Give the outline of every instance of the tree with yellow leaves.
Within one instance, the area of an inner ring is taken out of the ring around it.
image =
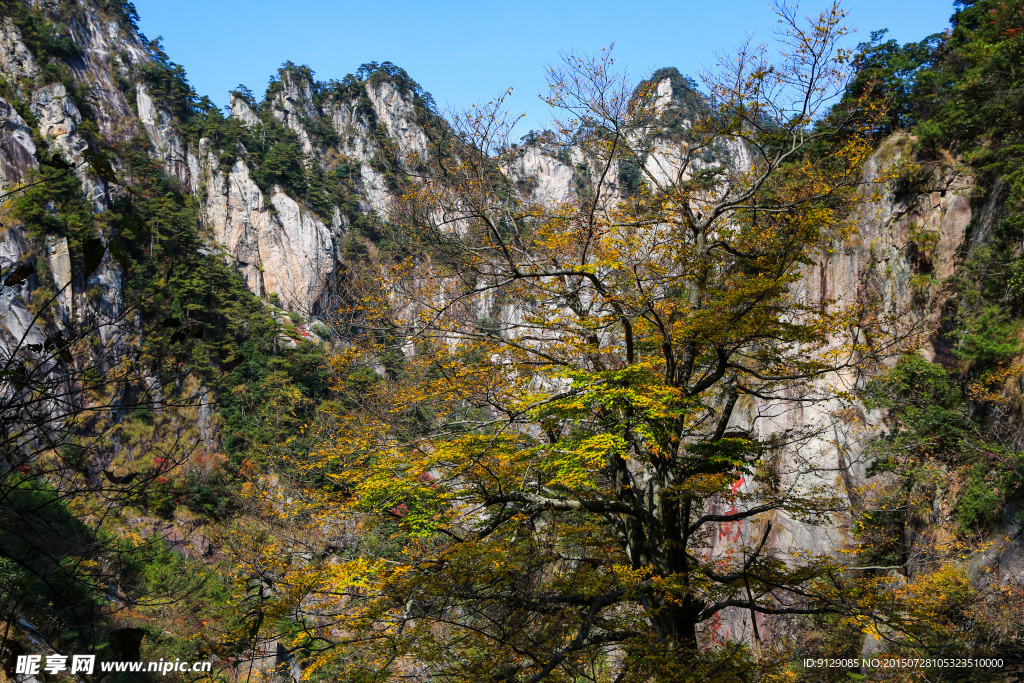
[[[353,558],[314,557],[289,579],[278,611],[304,626],[296,645],[323,653],[314,662],[346,680],[531,681],[635,681],[727,678],[754,665],[751,651],[734,643],[716,646],[715,626],[731,612],[747,619],[757,640],[759,618],[842,610],[833,560],[769,543],[775,519],[825,525],[843,503],[831,486],[816,485],[792,453],[821,426],[785,425],[786,412],[837,396],[828,379],[872,358],[886,342],[881,323],[862,306],[808,295],[806,265],[842,236],[874,114],[868,106],[823,114],[846,84],[847,54],[838,47],[843,13],[835,4],[818,18],[805,20],[781,7],[783,51],[773,63],[765,48],[746,47],[705,84],[709,94],[681,114],[670,107],[674,94],[655,81],[635,89],[612,71],[611,57],[571,58],[551,74],[550,104],[566,115],[557,132],[537,138],[527,150],[508,144],[510,122],[497,99],[435,131],[430,158],[410,161],[423,172],[390,217],[405,237],[399,260],[349,280],[361,289],[351,308],[354,344],[335,359],[336,376],[349,404],[339,404],[323,449],[290,463],[306,488],[294,502],[274,508],[321,539],[349,534]],[[535,190],[523,158],[539,149],[574,166],[576,183],[562,198]]]

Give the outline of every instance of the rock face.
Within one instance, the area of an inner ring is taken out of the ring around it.
[[[243,125],[249,127],[257,125],[260,121],[246,100],[233,92],[230,96],[229,106],[232,117],[236,119]]]
[[[54,287],[60,292],[58,300],[59,304],[58,310],[64,320],[68,319],[72,311],[72,292],[70,287],[72,278],[71,261],[68,242],[66,237],[49,237],[45,239],[46,251],[46,260],[54,281]]]
[[[257,131],[275,121],[293,132],[303,156],[326,172],[335,171],[343,163],[360,212],[386,217],[395,198],[384,168],[384,156],[394,173],[403,174],[415,155],[426,153],[428,145],[423,127],[415,119],[414,94],[386,78],[371,79],[344,93],[329,90],[330,84],[316,84],[307,70],[289,65],[281,69],[258,113],[241,95],[232,94],[230,104],[231,117],[245,128]],[[201,183],[207,190],[203,213],[216,241],[231,253],[254,293],[265,297],[276,296],[287,309],[315,313],[339,267],[340,246],[351,218],[346,207],[336,205],[318,215],[305,200],[279,185],[260,189],[245,149],[229,170],[218,166],[215,151],[201,141]]]
[[[36,156],[37,148],[31,136],[31,131],[25,122],[10,103],[0,99],[0,186],[6,188],[20,184],[24,180],[26,171],[37,166]]]
[[[576,175],[567,154],[564,160],[558,158],[551,152],[539,146],[529,146],[517,159],[513,171],[515,179],[531,184],[534,200],[542,204],[555,204],[569,201],[577,194],[574,186]]]
[[[971,211],[970,198],[975,189],[972,179],[949,165],[927,168],[925,187],[915,192],[902,191],[891,179],[899,163],[913,162],[914,138],[899,132],[884,141],[864,166],[861,198],[852,219],[852,235],[836,243],[805,270],[799,294],[806,303],[830,306],[847,306],[860,301],[872,300],[882,316],[892,316],[890,328],[900,334],[928,335],[937,323],[936,296],[929,283],[955,273],[958,252],[971,240],[969,227],[979,217]],[[775,465],[784,480],[805,487],[821,486],[839,492],[847,507],[862,503],[872,495],[872,484],[884,483],[885,477],[868,477],[869,459],[865,446],[883,429],[880,412],[869,412],[858,404],[835,399],[796,407],[763,401],[749,402],[735,419],[737,428],[763,439],[780,434],[808,434]],[[783,556],[792,551],[823,553],[851,547],[853,520],[847,515],[837,515],[829,525],[804,523],[775,513],[766,548]],[[753,639],[749,614],[733,610],[711,625],[714,638]],[[717,552],[724,552],[737,541],[756,544],[764,532],[764,522],[741,522],[715,540]],[[862,389],[867,378],[850,370],[812,386],[810,393]],[[1021,554],[1018,529],[1016,543],[1001,547],[1010,555]],[[759,620],[761,633],[771,632],[771,619]],[[999,566],[1001,554],[994,552],[989,565]],[[923,243],[930,245],[925,254],[916,246]],[[748,482],[740,481],[740,490],[748,491]],[[932,355],[932,350],[925,346],[924,355]]]
[[[260,296],[267,294],[262,277],[262,259],[260,251],[260,236],[270,235],[272,219],[262,194],[250,177],[248,167],[241,161],[237,161],[228,172],[216,172],[209,187],[205,212],[208,223],[212,228],[215,241],[225,246],[244,276],[251,291]],[[211,154],[209,161],[210,165],[216,164]]]
[[[171,115],[166,111],[158,107],[150,95],[145,84],[138,84],[136,88],[136,107],[138,114],[138,120],[153,145],[155,156],[162,161],[165,170],[169,175],[178,179],[194,190],[196,185],[190,182],[190,174],[189,155],[175,129]]]
[[[182,124],[154,91],[144,72],[157,58],[132,27],[125,26],[84,1],[70,1],[61,6],[74,18],[72,34],[80,55],[68,61],[75,79],[90,91],[89,116],[107,143],[125,142],[143,134],[166,173],[201,200],[203,222],[212,240],[224,247],[256,295],[277,300],[288,309],[314,314],[324,301],[325,289],[338,270],[340,246],[351,220],[351,205],[312,209],[306,197],[282,185],[258,183],[258,161],[244,149],[216,149],[209,139],[190,140],[182,131]],[[427,140],[416,113],[416,92],[401,70],[362,73],[364,79],[344,88],[314,82],[308,69],[289,65],[281,69],[264,102],[255,108],[237,93],[231,96],[230,116],[243,127],[258,130],[276,121],[295,135],[302,157],[328,175],[344,163],[356,211],[386,217],[396,196],[389,175],[406,173],[414,156],[427,152]],[[39,153],[57,154],[68,164],[80,163],[91,138],[81,134],[82,110],[63,82],[40,81],[40,66],[11,19],[0,24],[0,66],[6,79],[35,83],[21,95],[33,117],[36,134],[48,144],[43,152],[37,149],[30,127],[10,102],[0,99],[0,180],[5,188],[22,182],[28,169],[37,167]],[[121,189],[106,186],[84,168],[78,174],[97,211],[104,210]],[[220,163],[226,152],[236,158],[231,164]]]
[[[286,308],[310,313],[319,296],[323,293],[335,270],[335,234],[309,210],[275,186],[268,201],[250,176],[248,166],[238,160],[229,171],[214,170],[211,174],[204,211],[216,242],[226,248],[245,277],[251,291],[260,296],[276,295]],[[215,165],[215,160],[208,155],[208,166]]]
[[[82,122],[81,112],[71,99],[63,83],[51,83],[35,90],[30,105],[31,112],[38,121],[39,133],[67,160],[75,160],[88,146],[85,140],[77,134],[78,125]]]
[[[38,70],[33,56],[21,39],[20,32],[15,25],[12,19],[5,16],[0,24],[0,69],[6,74],[21,76],[33,76]]]
[[[415,123],[415,110],[413,102],[401,92],[395,83],[388,81],[381,81],[368,84],[367,89],[368,96],[373,105],[377,121],[384,126],[387,133],[397,144],[400,155],[403,160],[414,156],[427,154],[427,140],[421,127]]]

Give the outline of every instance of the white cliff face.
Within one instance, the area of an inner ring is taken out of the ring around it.
[[[21,184],[30,171],[38,167],[36,146],[26,123],[7,100],[0,100],[0,190],[8,190]],[[45,340],[42,330],[32,324],[33,316],[24,303],[31,298],[32,279],[18,286],[4,286],[0,291],[0,351],[5,357],[19,344],[40,344]],[[0,22],[0,71],[7,79],[31,79],[39,71],[33,56],[21,40],[20,34],[11,19],[5,17]],[[0,228],[0,273],[7,274],[11,269],[30,258],[31,250],[19,227],[6,225],[4,229]]]
[[[413,103],[410,98],[404,97],[393,83],[388,80],[375,84],[368,84],[367,89],[368,95],[374,106],[378,122],[383,124],[388,134],[398,145],[401,160],[408,164],[416,158],[426,155],[428,148],[428,141],[422,129],[414,121],[415,112]]]
[[[61,83],[51,83],[35,91],[30,105],[30,109],[39,122],[39,130],[44,139],[51,140],[69,162],[75,160],[87,146],[87,142],[77,135],[77,129],[82,119],[80,112],[68,95],[65,86]]]
[[[5,17],[0,22],[0,71],[9,79],[18,79],[28,77],[34,77],[40,70],[33,56],[21,39],[20,34],[12,19]]]
[[[321,105],[314,104],[314,86],[301,71],[288,69],[281,72],[281,79],[268,103],[270,114],[295,133],[306,162],[330,170],[339,159],[359,164],[347,178],[356,185],[359,210],[386,218],[395,199],[387,178],[376,166],[381,153],[374,127],[380,125],[396,144],[398,161],[407,171],[418,155],[427,154],[428,142],[423,130],[413,119],[414,109],[411,99],[403,95],[395,85],[385,80],[365,90],[373,111],[365,110],[357,97],[330,97]],[[259,191],[249,178],[254,170],[246,165],[245,181],[237,164],[230,174],[233,183],[246,188],[247,201],[228,200],[231,210],[217,208],[207,212],[207,222],[218,240],[234,253],[253,291],[262,295],[279,294],[283,305],[290,306],[294,302],[306,311],[323,289],[302,278],[295,279],[293,270],[281,271],[262,261],[262,255],[249,231],[239,230],[237,221],[228,226],[222,217],[246,213],[239,208],[244,205],[255,216],[260,214],[250,193]],[[315,263],[319,272],[315,279],[326,282],[335,268],[324,254],[334,254],[348,223],[347,218],[334,206],[327,230],[329,241],[313,235],[318,233],[303,220],[292,221],[293,234],[273,234],[275,222],[262,232],[262,244],[293,245],[273,248],[275,254],[291,253],[287,260],[298,264]],[[231,116],[247,127],[259,125],[259,117],[241,97],[231,96]],[[319,148],[309,132],[311,123],[330,126],[337,135],[337,147]],[[302,202],[294,196],[283,201],[288,192],[278,187],[270,194],[275,198],[264,197],[262,206],[301,206]],[[224,180],[206,175],[205,186],[218,196],[227,192]],[[213,163],[203,163],[207,174],[215,174]],[[224,203],[211,195],[208,204]],[[303,208],[303,215],[312,218],[314,214]],[[315,218],[317,225],[325,225],[321,218]],[[199,155],[205,159],[209,149]]]
[[[259,120],[255,113],[246,101],[233,93],[230,97],[230,109],[232,117],[238,120],[244,125],[248,127],[254,126],[258,124]]]
[[[205,223],[212,228],[214,240],[225,247],[245,279],[250,290],[258,296],[265,296],[259,248],[259,236],[269,231],[271,218],[261,191],[250,177],[248,167],[239,159],[227,173],[217,170],[211,172],[205,208]],[[212,153],[208,157],[207,168],[216,169],[218,163]]]
[[[303,120],[310,120],[317,116],[318,112],[312,103],[312,84],[304,77],[292,71],[287,71],[282,74],[281,88],[274,96],[272,102],[272,112],[273,116],[295,132],[300,142],[303,154],[310,157],[315,157],[318,151],[304,125]]]
[[[263,282],[268,292],[277,292],[283,301],[300,310],[311,312],[316,302],[324,292],[334,272],[335,245],[330,231],[314,214],[276,187],[271,192],[271,203],[277,211],[276,222],[280,229],[276,231],[261,243],[261,255],[264,266]]]
[[[881,316],[892,316],[891,330],[927,333],[938,323],[935,303],[940,292],[929,290],[911,256],[922,235],[932,235],[923,241],[934,246],[928,257],[935,279],[953,275],[957,250],[963,246],[972,217],[970,197],[974,187],[971,179],[946,166],[932,169],[930,191],[901,196],[886,179],[898,162],[912,160],[914,139],[901,132],[884,141],[863,167],[863,191],[852,218],[853,234],[834,242],[826,253],[819,254],[814,264],[807,266],[795,292],[801,301],[834,309],[872,301]],[[793,406],[781,401],[752,401],[736,414],[730,428],[749,432],[761,440],[782,434],[807,436],[781,454],[774,466],[785,484],[796,485],[807,491],[816,486],[838,495],[842,507],[850,508],[870,501],[873,486],[887,481],[885,476],[868,477],[872,457],[868,445],[882,430],[881,413],[868,411],[856,402],[831,398],[819,402]],[[798,520],[775,512],[771,517],[772,528],[766,548],[785,558],[791,551],[827,554],[852,546],[852,516],[838,512],[828,524]],[[865,376],[846,369],[810,384],[805,395],[834,396],[837,391],[853,392],[864,387]],[[764,529],[764,521],[740,521],[715,539],[714,552],[722,554],[737,543],[757,544]],[[724,613],[715,637],[752,639],[749,615],[735,611]],[[739,491],[750,492],[750,482],[741,481]],[[1008,553],[1021,553],[1021,543],[1006,549]],[[992,564],[1001,562],[999,553],[993,553]],[[928,357],[929,347],[921,350]]]
[[[96,122],[101,134],[113,140],[126,139],[137,132],[131,107],[115,83],[115,72],[150,60],[137,34],[125,30],[114,21],[103,21],[90,6],[70,27],[74,39],[81,52],[81,58],[70,61],[69,67],[76,79],[88,86],[92,120]],[[27,79],[34,79],[40,74],[40,66],[21,38],[19,31],[10,18],[4,18],[0,23],[0,71],[11,84]],[[49,83],[40,96],[25,98],[33,100],[59,100],[68,94],[57,92]],[[69,106],[58,105],[66,110],[65,115],[75,118]]]
[[[900,194],[887,178],[899,162],[912,161],[914,138],[904,133],[897,133],[884,141],[864,165],[862,175],[864,188],[852,218],[852,230],[849,236],[835,243],[829,253],[819,255],[814,265],[806,267],[799,293],[808,302],[822,304],[834,299],[836,306],[851,305],[867,298],[877,303],[882,314],[901,316],[905,324],[934,322],[934,297],[939,293],[930,289],[929,280],[939,281],[953,275],[957,262],[956,252],[963,246],[972,216],[970,197],[974,187],[972,179],[959,173],[955,168],[940,166],[933,169],[923,193]]]
[[[82,51],[81,60],[75,60],[71,67],[77,80],[88,83],[93,106],[92,117],[102,134],[110,139],[124,139],[138,132],[130,104],[115,82],[115,73],[126,77],[128,67],[148,61],[148,56],[136,34],[125,30],[115,21],[106,21],[93,11],[82,12],[82,20],[73,23],[71,28],[76,41]]]
[[[139,83],[136,88],[138,119],[153,145],[156,156],[162,163],[167,174],[184,182],[188,181],[189,174],[188,155],[180,138],[174,128],[170,114],[165,110],[157,107],[144,84]]]
[[[375,149],[371,142],[373,133],[367,121],[359,115],[357,103],[352,101],[344,101],[329,103],[325,109],[325,115],[340,138],[339,152],[345,156],[361,162],[368,163],[375,156]]]
[[[206,222],[212,229],[215,241],[224,246],[245,278],[251,291],[264,297],[276,294],[287,308],[307,312],[313,311],[335,270],[335,241],[331,230],[313,214],[278,188],[273,188],[269,202],[252,179],[244,162],[238,159],[229,172],[213,171],[204,211]],[[216,159],[211,155],[208,159],[208,168],[216,168]]]
[[[383,175],[375,170],[368,164],[363,164],[360,169],[360,178],[362,182],[362,193],[361,210],[367,213],[373,212],[382,217],[386,218],[390,212],[392,197]]]
[[[598,178],[602,178],[602,208],[609,209],[626,198],[618,178],[620,167],[618,160],[613,159],[606,170],[603,163],[597,163],[574,148],[559,153],[542,144],[528,144],[516,158],[508,174],[528,187],[531,200],[548,206],[572,200],[578,196],[578,186],[592,186]],[[699,158],[689,159],[688,144],[653,127],[630,137],[627,141],[642,161],[642,175],[645,182],[656,187],[666,187],[689,180],[692,170],[706,167],[714,163],[726,163],[739,169],[749,168],[752,161],[749,150],[738,140],[730,139],[721,142],[725,159],[714,162]],[[673,106],[675,94],[670,77],[658,81],[654,94],[654,113],[659,117]],[[684,119],[683,123],[687,128],[691,123]]]
[[[36,155],[37,149],[30,130],[23,119],[8,102],[0,99],[0,189],[6,189],[23,182],[27,170],[37,167]]]
[[[666,111],[672,103],[674,94],[672,83],[670,78],[663,78],[658,82],[655,93],[655,98],[654,109],[656,114],[659,115]]]
[[[69,247],[66,237],[50,236],[45,241],[47,262],[54,281],[54,286],[59,293],[58,302],[58,311],[64,320],[70,319],[72,314],[73,294],[71,287],[72,274]]]
[[[516,179],[533,185],[531,192],[532,198],[539,204],[549,206],[570,201],[577,195],[574,184],[576,174],[572,167],[537,147],[530,146],[518,158],[512,169],[512,175]]]
[[[30,296],[30,281],[17,286],[6,286],[0,289],[0,351],[6,352],[15,345],[29,329],[32,317],[23,302]],[[20,231],[15,229],[8,229],[0,233],[0,272],[6,274],[29,255],[30,250]],[[41,330],[35,328],[30,333],[30,340],[26,343],[40,343],[43,338]]]
[[[687,167],[687,149],[683,143],[664,139],[655,139],[651,147],[644,164],[644,172],[647,178],[656,186],[671,186],[689,179],[691,165]]]
[[[89,148],[89,142],[77,131],[83,117],[62,83],[52,83],[33,90],[29,108],[38,121],[38,132],[47,143],[52,151],[62,156],[66,163],[75,164],[82,161],[82,153]],[[90,174],[86,167],[79,167],[76,171],[85,194],[98,213],[108,209],[109,200],[107,188],[103,183]]]
[[[67,65],[75,79],[88,87],[91,119],[97,125],[100,135],[112,140],[126,139],[137,132],[132,109],[114,82],[114,71],[122,59],[136,64],[148,58],[135,34],[123,30],[116,21],[104,21],[93,11],[86,10],[69,26],[81,56]],[[36,120],[36,133],[48,147],[46,155],[55,154],[69,164],[79,163],[88,143],[79,130],[84,117],[63,83],[40,83],[41,68],[25,44],[12,20],[5,18],[0,25],[0,72],[13,84],[18,83],[18,93]],[[61,291],[54,309],[58,328],[73,316],[85,313],[113,319],[123,310],[120,268],[108,253],[85,284],[86,290],[97,288],[102,294],[98,301],[90,301],[84,294],[71,291],[72,261],[66,237],[46,237],[36,254],[22,235],[21,226],[13,226],[5,233],[0,265],[5,272],[18,261],[35,259],[44,261],[56,288]],[[7,102],[0,101],[0,180],[4,188],[21,183],[31,169],[37,169],[41,152],[26,123]],[[31,281],[18,288],[5,288],[4,295],[12,315],[5,318],[2,326],[17,340],[32,317],[23,306],[29,291],[16,291],[28,287]],[[76,171],[84,194],[98,213],[109,205],[109,191],[105,184],[84,167]],[[99,324],[102,343],[119,344],[121,334],[108,325]],[[27,343],[36,343],[44,334],[37,324],[28,331]]]
[[[319,114],[313,104],[313,84],[306,76],[295,71],[288,70],[283,73],[281,81],[281,88],[275,94],[272,102],[274,115],[283,122],[289,125],[300,124],[303,119],[309,120]],[[298,125],[296,125],[296,132],[298,132]]]

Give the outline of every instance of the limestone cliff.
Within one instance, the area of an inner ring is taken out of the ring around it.
[[[74,20],[72,37],[78,53],[68,61],[77,89],[90,92],[88,120],[96,125],[96,132],[80,133],[83,117],[78,96],[42,72],[11,18],[5,20],[0,38],[0,68],[8,85],[5,97],[24,103],[34,120],[30,127],[8,100],[0,102],[3,130],[0,146],[0,178],[5,189],[18,186],[28,169],[36,167],[38,154],[58,154],[67,164],[79,163],[94,137],[105,144],[125,142],[142,135],[167,173],[201,201],[203,223],[211,238],[227,250],[257,296],[273,297],[290,309],[314,313],[337,269],[341,242],[355,213],[386,216],[394,196],[394,183],[427,148],[418,93],[401,71],[388,66],[363,72],[344,85],[315,83],[309,70],[286,65],[260,105],[232,94],[230,116],[238,125],[263,138],[275,122],[282,124],[298,143],[303,160],[328,176],[344,166],[348,190],[313,209],[298,189],[262,181],[266,173],[258,174],[263,150],[248,150],[238,141],[223,149],[208,138],[190,133],[164,91],[167,84],[152,75],[165,58],[131,27],[85,3],[68,3],[64,11]],[[123,188],[103,183],[81,168],[78,174],[99,213]],[[221,163],[225,155],[235,157],[232,163]],[[45,146],[40,153],[32,136]]]

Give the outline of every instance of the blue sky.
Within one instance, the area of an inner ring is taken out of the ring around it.
[[[593,54],[614,41],[616,62],[637,81],[659,67],[674,66],[689,76],[714,63],[714,53],[731,51],[750,33],[758,43],[770,40],[776,25],[774,13],[766,0],[708,1],[681,0],[626,3],[622,0],[523,0],[517,3],[455,0],[442,2],[318,0],[133,0],[140,15],[139,27],[150,38],[161,36],[171,60],[183,65],[194,88],[220,105],[226,104],[228,91],[243,83],[261,98],[269,78],[285,60],[310,66],[319,80],[340,79],[367,61],[390,61],[402,67],[432,95],[441,109],[466,107],[514,87],[509,109],[529,115],[520,132],[543,127],[548,117],[537,95],[545,89],[545,65],[557,63],[561,52],[577,50]],[[948,0],[852,0],[844,4],[849,27],[857,29],[849,45],[866,40],[873,29],[889,28],[889,36],[905,43],[945,29],[953,7]],[[804,1],[801,12],[820,10],[824,3]]]

